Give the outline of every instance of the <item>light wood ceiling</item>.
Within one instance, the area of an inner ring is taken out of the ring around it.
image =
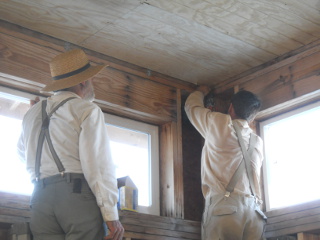
[[[166,0],[0,0],[0,18],[4,20],[63,40],[100,53],[164,74],[192,83],[213,85],[238,75],[246,71],[320,39],[320,0]]]

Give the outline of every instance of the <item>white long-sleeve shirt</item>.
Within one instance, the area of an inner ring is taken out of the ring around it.
[[[225,189],[234,173],[238,167],[243,157],[232,122],[236,120],[242,131],[241,132],[246,146],[247,148],[249,144],[250,135],[253,131],[249,126],[246,120],[237,119],[232,121],[230,115],[224,114],[217,112],[212,112],[208,109],[204,107],[203,100],[204,96],[202,92],[196,91],[190,94],[185,104],[185,110],[189,119],[193,125],[203,137],[205,141],[202,152],[201,161],[201,168],[202,190],[204,197],[211,193],[226,193]],[[263,146],[262,139],[258,137],[257,143],[253,152],[253,156],[251,160],[253,172],[254,187],[258,198],[261,199],[260,183],[260,174],[263,157]],[[246,194],[251,194],[247,174],[244,173],[236,185],[234,191]]]
[[[114,164],[112,160],[104,118],[102,111],[98,106],[88,101],[82,99],[76,94],[71,92],[61,91],[48,98],[46,110],[48,113],[63,100],[70,97],[77,97],[68,101],[55,112],[51,117],[49,129],[52,142],[55,150],[65,168],[65,173],[83,173],[91,189],[95,196],[103,217],[105,221],[111,221],[118,220],[117,201],[118,192]],[[22,132],[18,144],[18,152],[21,160],[26,162],[27,170],[30,174],[31,180],[35,180],[35,167],[36,151],[42,122],[41,107],[42,103],[37,103],[28,111],[24,117],[22,125]],[[46,139],[43,146],[41,160],[40,179],[59,174],[57,167],[50,151]]]

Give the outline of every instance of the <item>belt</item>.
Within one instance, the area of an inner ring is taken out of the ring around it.
[[[63,174],[59,174],[45,178],[41,179],[37,181],[34,179],[32,182],[36,185],[46,185],[55,183],[64,181],[68,182],[72,182],[75,179],[85,179],[84,175],[80,173],[65,173],[62,175]]]

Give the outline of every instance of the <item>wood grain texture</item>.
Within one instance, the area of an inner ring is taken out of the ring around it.
[[[319,229],[320,219],[320,200],[312,202],[277,210],[273,210],[266,213],[267,217],[268,217],[267,224],[265,232],[266,237],[274,237],[292,234],[302,232],[306,232],[314,230]]]
[[[30,213],[30,209],[29,204],[30,200],[30,196],[20,195],[10,193],[0,192],[0,222],[9,223],[11,224],[15,222],[29,222],[31,214]]]
[[[320,240],[320,235],[313,234],[307,233],[298,233],[297,236],[297,240]]]
[[[158,72],[190,83],[214,85],[234,77],[244,72],[313,42],[318,41],[320,36],[319,12],[319,2],[315,0],[301,1],[296,0],[287,1],[221,0],[192,1],[174,0],[170,1],[162,0],[83,0],[79,1],[69,0],[47,1],[28,0],[24,1],[0,1],[0,19],[59,39],[67,44],[74,44],[128,63],[138,65],[152,72]]]
[[[240,89],[245,89],[256,93],[262,100],[262,113],[258,117],[260,120],[267,117],[267,112],[274,114],[279,113],[283,109],[288,110],[319,99],[320,80],[319,73],[320,64],[319,60],[320,54],[320,42],[316,42],[308,47],[301,49],[301,51],[274,62],[273,65],[271,61],[265,68],[260,68],[255,71],[250,72],[246,75],[233,80],[217,87],[215,91],[220,92],[228,88],[237,86]],[[269,109],[274,109],[271,111],[267,110]]]
[[[173,218],[169,217],[162,217],[143,214],[139,214],[131,212],[123,211],[120,214],[120,219],[126,231],[124,236],[127,237],[142,239],[176,239],[201,239],[201,226],[200,222]]]
[[[154,76],[151,80],[145,73],[136,75],[137,71],[128,72],[123,70],[129,70],[126,65],[122,66],[119,62],[103,70],[102,73],[95,78],[95,86],[97,99],[96,101],[105,111],[119,115],[121,115],[136,119],[158,124],[170,121],[176,121],[177,113],[176,100],[176,86],[184,86],[175,84],[172,78],[167,79],[163,76]],[[52,80],[49,71],[49,61],[59,53],[59,46],[47,44],[43,44],[44,41],[31,38],[27,35],[27,40],[19,38],[21,33],[17,36],[12,32],[5,32],[0,34],[1,41],[0,46],[1,51],[0,54],[1,61],[0,68],[2,84],[6,86],[13,86],[16,88],[22,88],[27,91],[32,92],[39,90]],[[96,56],[88,57],[98,63],[102,62],[108,64],[104,59],[100,59]],[[57,47],[53,50],[51,46]],[[190,86],[186,85],[187,89]]]
[[[119,211],[120,220],[125,229],[125,233],[124,237],[139,239],[176,239],[174,240],[183,239],[201,239],[201,226],[200,222],[180,219],[174,218],[157,216],[127,211]],[[13,223],[26,223],[30,221],[30,210],[29,205],[30,197],[8,193],[0,192],[0,222],[12,224]]]

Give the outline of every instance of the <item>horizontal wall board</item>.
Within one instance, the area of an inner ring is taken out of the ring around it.
[[[320,201],[313,201],[313,202],[302,204],[281,209],[273,210],[266,213],[268,217],[265,233],[266,237],[274,237],[301,232],[315,230],[320,229]]]
[[[96,101],[102,109],[108,112],[139,120],[143,119],[146,122],[160,124],[172,121],[176,121],[177,110],[176,101],[177,97],[175,87],[126,72],[112,67],[105,69],[93,79],[96,92]],[[0,53],[0,61],[1,59],[0,69],[1,75],[0,80],[0,84],[5,86],[7,85],[30,92],[35,92],[39,90],[51,81],[49,66],[50,60],[60,52],[56,50],[39,45],[38,42],[32,42],[9,35],[0,32],[0,49],[4,49]],[[101,58],[98,63],[105,62]],[[41,95],[48,95],[45,92]]]
[[[201,226],[200,222],[167,217],[156,216],[125,211],[120,211],[120,220],[124,226],[126,230],[125,236],[134,238],[139,236],[139,239],[201,239]]]

